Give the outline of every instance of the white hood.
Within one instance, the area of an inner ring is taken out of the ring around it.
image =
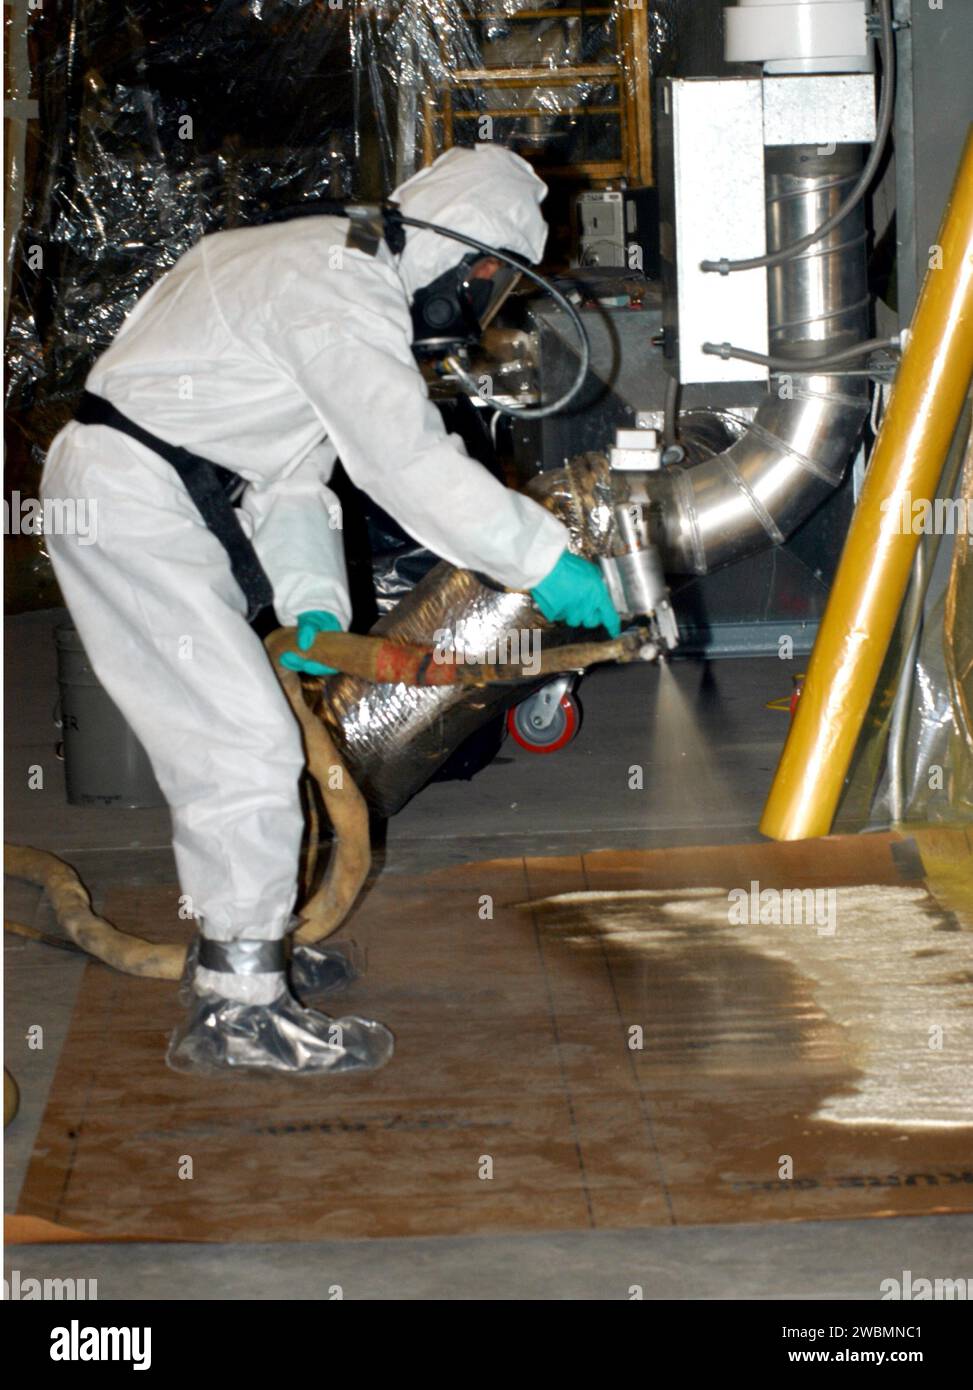
[[[462,231],[494,247],[515,251],[536,265],[543,253],[548,229],[539,208],[548,188],[524,160],[502,146],[484,143],[472,149],[453,147],[396,189],[392,195],[404,214]],[[424,230],[407,228],[406,246],[399,259],[399,272],[410,297],[455,265],[471,250],[461,243]]]

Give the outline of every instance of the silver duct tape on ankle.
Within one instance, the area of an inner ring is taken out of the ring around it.
[[[286,962],[286,943],[284,939],[259,940],[245,939],[224,942],[203,937],[200,941],[197,965],[201,968],[221,973],[240,975],[259,975],[284,972]]]

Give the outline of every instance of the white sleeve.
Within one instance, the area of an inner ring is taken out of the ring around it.
[[[253,483],[245,491],[240,508],[256,552],[274,588],[276,614],[283,625],[294,626],[299,613],[310,610],[331,611],[347,630],[352,616],[343,544],[340,501],[327,485],[334,461],[334,451],[323,444],[314,448],[288,476],[265,484]]]
[[[403,326],[372,314],[369,333],[348,327],[310,354],[293,353],[288,367],[324,426],[349,476],[423,546],[459,567],[481,572],[510,588],[531,588],[549,573],[569,542],[568,529],[541,505],[500,483],[480,464],[469,457],[459,437],[448,435],[439,412],[430,401]]]

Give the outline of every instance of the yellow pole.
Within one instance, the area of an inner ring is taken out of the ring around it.
[[[802,692],[759,827],[771,839],[792,840],[828,834],[861,728],[900,611],[928,505],[933,498],[973,374],[973,130],[972,126],[921,293],[887,412],[880,429],[810,661]]]

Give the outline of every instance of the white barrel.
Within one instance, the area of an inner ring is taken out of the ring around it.
[[[767,73],[816,73],[870,71],[873,63],[871,42],[866,33],[866,0],[740,0],[738,5],[724,10],[726,60],[732,62],[762,62]]]

